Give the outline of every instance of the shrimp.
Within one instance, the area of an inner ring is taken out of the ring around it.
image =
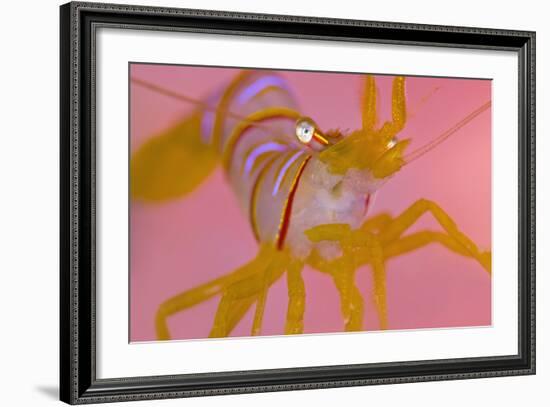
[[[405,77],[396,76],[392,82],[391,119],[380,126],[375,77],[365,75],[361,104],[362,128],[352,131],[322,130],[313,119],[302,115],[288,83],[281,77],[268,71],[243,70],[227,86],[203,100],[194,99],[133,77],[134,83],[196,107],[192,113],[173,127],[146,142],[131,158],[131,198],[147,202],[160,202],[185,196],[195,189],[217,166],[221,165],[245,215],[259,247],[256,257],[235,271],[170,298],[159,305],[155,321],[157,339],[171,339],[167,318],[216,296],[220,297],[209,337],[227,337],[251,307],[256,305],[250,335],[260,335],[267,294],[271,286],[286,273],[288,294],[285,334],[303,334],[306,298],[303,268],[307,265],[331,277],[339,294],[341,311],[346,331],[362,330],[364,301],[355,281],[356,270],[367,264],[372,270],[374,290],[373,295],[381,329],[388,329],[388,312],[386,302],[386,261],[436,242],[457,255],[474,259],[485,272],[491,274],[491,253],[480,249],[436,202],[424,199],[418,200],[396,217],[386,213],[370,216],[373,199],[385,183],[407,165],[430,151],[491,107],[488,101],[460,122],[427,144],[407,153],[410,140],[398,138],[407,122]],[[424,213],[430,214],[442,228],[442,232],[427,230],[405,234]]]

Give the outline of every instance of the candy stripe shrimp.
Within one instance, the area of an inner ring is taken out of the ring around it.
[[[195,107],[193,113],[142,146],[131,158],[131,199],[149,202],[160,202],[184,196],[194,190],[218,165],[222,167],[258,243],[258,254],[237,270],[168,299],[158,307],[155,323],[158,340],[170,339],[167,318],[216,296],[220,297],[210,333],[211,337],[227,337],[250,308],[256,305],[250,335],[260,335],[268,289],[286,273],[288,296],[285,334],[303,333],[306,296],[302,270],[306,264],[331,277],[339,294],[341,311],[346,331],[362,330],[364,301],[355,281],[356,270],[368,264],[372,271],[375,303],[381,330],[389,328],[386,301],[386,261],[435,242],[457,255],[474,259],[484,271],[491,274],[491,253],[480,249],[435,202],[423,199],[417,201],[396,217],[386,213],[370,216],[370,210],[375,196],[385,183],[407,165],[430,151],[490,108],[490,102],[486,102],[461,121],[416,150],[407,151],[410,140],[398,137],[407,123],[405,77],[396,76],[392,82],[391,119],[380,126],[375,78],[365,75],[361,104],[362,127],[356,131],[322,130],[312,118],[302,116],[289,84],[282,77],[270,72],[247,70],[237,75],[227,86],[203,100],[194,99],[133,77],[133,83]],[[424,213],[430,214],[441,226],[442,232],[428,230],[406,233]]]

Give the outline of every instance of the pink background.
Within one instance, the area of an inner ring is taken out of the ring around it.
[[[246,218],[240,211],[232,191],[226,183],[220,168],[193,193],[181,199],[159,204],[130,203],[130,341],[155,341],[154,319],[158,304],[174,295],[232,271],[255,256],[257,247]],[[475,243],[487,251],[491,246],[491,120],[489,112],[485,112],[434,150],[403,169],[378,193],[371,214],[388,211],[396,216],[420,197],[436,201]],[[390,329],[478,326],[491,324],[491,279],[477,263],[433,244],[418,251],[390,260],[387,264],[387,296]],[[409,152],[438,136],[491,98],[491,81],[483,80],[409,77],[406,82],[409,119],[399,138],[412,138]],[[324,130],[332,128],[360,128],[361,75],[281,71],[295,91],[304,115],[312,117]],[[193,107],[131,84],[131,152],[135,151],[150,137],[186,116]],[[132,65],[130,75],[187,95],[201,98],[228,82],[236,73],[235,69],[152,65]],[[307,299],[305,318],[305,333],[342,331],[343,325],[337,293],[329,277],[307,268],[304,273]],[[173,339],[203,338],[209,335],[219,296],[169,318],[169,326]],[[287,303],[286,280],[283,276],[271,289],[267,300],[262,335],[283,334]],[[378,330],[378,320],[371,298],[372,286],[370,270],[366,267],[357,274],[357,284],[365,299],[365,330]],[[389,115],[391,76],[376,76],[380,92],[379,108],[386,119]],[[249,336],[253,307],[231,335]],[[439,228],[429,215],[425,215],[410,231]]]

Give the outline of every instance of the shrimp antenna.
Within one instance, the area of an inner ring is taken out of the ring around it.
[[[413,151],[404,157],[405,163],[408,164],[414,161],[430,151],[446,140],[454,134],[459,130],[491,107],[491,101],[488,101],[470,114],[430,142],[424,145]]]
[[[158,93],[175,99],[184,102],[199,106],[201,109],[208,111],[216,112],[218,108],[210,105],[202,100],[190,97],[181,93],[175,92],[141,79],[131,77],[130,81],[135,84]],[[225,114],[229,117],[236,119],[243,123],[246,123],[252,126],[262,128],[273,133],[273,129],[268,126],[249,120],[245,117],[226,110]]]

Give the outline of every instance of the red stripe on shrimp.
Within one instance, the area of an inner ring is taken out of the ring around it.
[[[290,217],[292,210],[292,206],[294,198],[299,182],[307,164],[311,158],[309,155],[301,164],[294,179],[290,188],[289,195],[287,199],[283,210],[276,241],[277,249],[281,250],[283,247],[289,227],[290,223]]]

